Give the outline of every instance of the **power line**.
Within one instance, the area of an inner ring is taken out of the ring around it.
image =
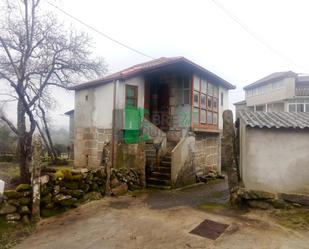
[[[267,48],[272,52],[283,59],[287,62],[299,68],[301,68],[306,71],[309,71],[307,68],[302,66],[302,65],[297,64],[290,58],[272,46],[261,37],[259,36],[251,30],[244,24],[234,15],[226,8],[220,3],[218,1],[214,0],[212,0],[215,5],[219,8],[229,17],[235,22],[245,31],[249,34],[255,39]]]
[[[155,59],[155,58],[144,53],[127,45],[122,42],[119,41],[104,33],[95,28],[74,16],[62,9],[52,3],[48,1],[47,2],[48,4],[55,8],[59,11],[73,19],[83,25],[99,34],[112,41],[116,43],[121,46],[122,46],[134,52],[151,59]]]

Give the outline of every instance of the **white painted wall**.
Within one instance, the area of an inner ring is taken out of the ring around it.
[[[277,81],[273,81],[276,82],[280,82],[281,85],[282,83],[282,88],[278,89],[272,89],[272,83],[274,82],[269,83],[266,87],[265,93],[259,95],[251,96],[246,96],[246,100],[247,106],[251,106],[264,104],[278,101],[290,98],[293,98],[295,95],[295,79],[293,78],[287,78]]]
[[[92,127],[103,128],[107,129],[112,127],[112,120],[113,98],[113,82],[93,88],[86,89],[84,90],[76,91],[75,96],[75,128],[81,128]]]
[[[308,155],[309,141],[309,130],[281,129],[254,128],[244,127],[242,123],[241,128],[241,153],[240,155],[242,179],[246,188],[256,190],[262,190],[271,192],[302,193],[309,193],[309,159]]]
[[[223,120],[222,116],[224,111],[228,109],[229,109],[229,94],[228,89],[224,88],[220,86],[219,89],[219,121],[219,129],[222,130],[223,128]],[[221,93],[223,93],[223,107],[221,104]]]
[[[113,82],[112,82],[93,88],[86,89],[84,90],[76,91],[75,96],[75,120],[76,128],[94,127],[107,129],[112,127],[112,114],[113,106],[114,86]],[[126,84],[138,86],[138,107],[144,108],[144,80],[143,76],[139,76],[123,81],[116,81],[116,89],[117,94],[116,109],[124,109],[125,105],[125,86]],[[85,99],[87,95],[88,100]]]

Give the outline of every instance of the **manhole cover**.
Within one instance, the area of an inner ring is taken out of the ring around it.
[[[228,225],[220,223],[206,219],[189,233],[193,234],[198,235],[206,238],[214,240],[218,238],[226,229],[228,226]]]

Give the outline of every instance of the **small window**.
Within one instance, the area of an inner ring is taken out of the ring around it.
[[[213,113],[213,124],[217,124],[218,122],[218,114],[217,113]]]
[[[207,83],[203,78],[201,81],[201,92],[206,94],[207,92]]]
[[[198,108],[194,108],[193,113],[193,123],[195,124],[199,124],[199,109]]]
[[[291,112],[296,112],[296,105],[294,104],[289,104],[288,107],[288,111]]]
[[[137,86],[127,85],[126,86],[126,107],[132,107],[137,108],[138,102],[138,88]]]
[[[194,106],[197,107],[199,106],[199,93],[198,92],[194,92]]]
[[[297,112],[304,112],[304,104],[297,104]]]
[[[305,104],[305,112],[309,112],[309,104]]]
[[[224,94],[225,93],[221,92],[220,101],[222,107],[224,103]]]
[[[214,89],[212,88],[214,88],[212,84],[208,83],[208,95],[213,96]]]
[[[200,122],[204,124],[206,124],[206,110],[201,109],[200,112],[200,120],[201,118]]]
[[[218,110],[218,99],[214,97],[213,100],[213,111],[217,112]]]
[[[212,97],[210,96],[208,96],[207,107],[209,110],[212,110],[213,103],[212,102]]]
[[[201,94],[201,107],[202,109],[206,109],[206,95],[205,94]]]
[[[85,101],[88,101],[88,95],[85,96]]]
[[[194,76],[194,90],[200,91],[200,78],[196,76]]]
[[[213,114],[212,116],[213,113],[209,111],[207,113],[207,124],[213,124]]]

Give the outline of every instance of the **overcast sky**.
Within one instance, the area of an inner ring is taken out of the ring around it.
[[[275,71],[281,71],[292,70],[298,73],[308,73],[309,43],[309,34],[308,30],[309,18],[309,1],[303,0],[208,0],[197,1],[165,0],[111,0],[49,0],[55,5],[98,30],[154,58],[165,56],[183,56],[204,67],[237,86],[236,90],[230,92],[230,108],[234,102],[244,99],[243,87]],[[108,65],[109,72],[115,72],[131,65],[149,60],[150,59],[118,45],[68,17],[50,5],[45,5],[48,9],[56,13],[67,26],[73,25],[76,29],[86,31],[93,39],[93,49],[96,55],[104,57]],[[53,112],[53,125],[66,126],[68,119],[61,115],[74,107],[74,94],[59,90],[53,94],[57,97],[58,103],[57,107]],[[14,116],[14,110],[10,110],[10,116]]]

